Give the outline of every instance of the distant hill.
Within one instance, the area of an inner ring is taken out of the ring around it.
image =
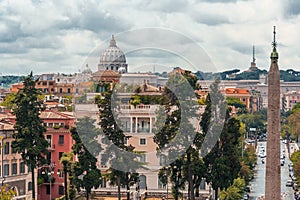
[[[269,72],[266,70],[261,70],[259,69],[255,71],[250,72],[246,71],[239,73],[241,71],[237,69],[233,69],[235,70],[230,70],[222,72],[215,73],[207,72],[203,72],[199,71],[195,73],[197,76],[199,80],[213,80],[219,77],[223,80],[258,80],[259,78],[259,74],[266,74]],[[285,81],[286,82],[294,82],[299,81],[300,83],[300,72],[292,69],[287,69],[289,70],[280,70],[280,79]]]
[[[22,81],[24,76],[16,76],[12,75],[9,75],[5,76],[0,76],[0,86],[6,88],[10,88],[11,85],[15,83],[20,82]]]

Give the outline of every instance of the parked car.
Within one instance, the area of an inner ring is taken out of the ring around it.
[[[298,185],[295,181],[293,185],[293,190],[296,191],[298,191]]]
[[[293,185],[293,181],[292,180],[288,180],[286,183],[286,187],[292,187]]]
[[[243,196],[243,200],[248,200],[249,198],[249,194],[244,194]]]
[[[265,152],[261,152],[259,155],[260,158],[265,158],[266,157],[266,153]]]
[[[245,187],[245,192],[250,193],[250,187],[248,186]]]

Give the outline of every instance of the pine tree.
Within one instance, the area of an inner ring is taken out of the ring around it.
[[[16,131],[13,136],[15,140],[13,141],[12,146],[16,152],[20,153],[25,163],[31,168],[32,182],[32,199],[35,199],[35,186],[34,169],[43,164],[45,160],[44,156],[48,153],[47,149],[48,143],[43,134],[47,130],[43,125],[43,121],[40,117],[40,113],[42,110],[41,104],[38,100],[38,96],[41,92],[34,87],[37,81],[33,80],[32,71],[29,76],[25,77],[23,83],[24,87],[18,91],[13,102],[16,106],[14,107],[13,112],[16,116],[16,122],[15,127]]]
[[[155,142],[158,146],[158,153],[167,156],[168,160],[168,165],[159,172],[160,179],[164,182],[168,180],[167,174],[169,175],[170,180],[173,184],[172,191],[175,200],[179,199],[180,189],[184,189],[186,182],[188,186],[188,198],[194,200],[195,198],[195,191],[200,185],[201,180],[204,175],[204,165],[199,153],[199,148],[203,141],[202,133],[197,132],[195,127],[191,122],[198,118],[197,112],[199,109],[195,98],[194,89],[196,89],[196,84],[197,78],[189,72],[185,72],[183,75],[179,74],[175,74],[170,77],[168,81],[167,86],[163,94],[164,98],[164,108],[158,111],[157,121],[154,139]],[[165,173],[166,170],[171,173]]]
[[[110,167],[108,176],[110,181],[112,185],[117,185],[118,189],[118,199],[121,200],[120,191],[121,186],[126,186],[127,190],[127,199],[130,200],[130,195],[129,191],[131,186],[138,181],[138,174],[136,171],[137,169],[144,168],[142,163],[135,159],[140,156],[134,153],[134,147],[130,145],[125,145],[125,141],[127,137],[118,125],[117,120],[118,110],[116,105],[111,105],[115,103],[111,100],[113,92],[112,90],[106,90],[106,92],[103,92],[101,97],[97,98],[97,101],[100,113],[100,120],[99,124],[104,134],[104,137],[102,141],[106,146],[105,151],[101,156],[101,162],[109,165]],[[113,110],[117,112],[113,113]]]
[[[202,128],[205,138],[201,153],[205,155],[204,160],[207,170],[207,181],[212,183],[212,187],[215,191],[215,199],[217,199],[219,189],[225,189],[232,185],[233,180],[237,177],[240,170],[240,164],[238,147],[240,135],[239,128],[240,130],[240,121],[230,116],[223,96],[218,89],[219,80],[216,80],[214,84],[211,87],[211,91],[207,98],[207,105],[205,111],[202,115],[202,118],[200,124]]]
[[[97,166],[97,160],[96,158],[99,154],[102,149],[100,144],[98,143],[97,138],[101,131],[94,126],[95,120],[85,117],[80,119],[76,124],[76,128],[72,128],[71,131],[72,137],[75,142],[72,148],[74,155],[77,155],[78,161],[73,164],[72,168],[72,172],[71,183],[75,183],[77,190],[80,191],[80,188],[85,188],[86,192],[86,199],[88,200],[90,192],[93,187],[97,188],[101,183],[101,173]]]

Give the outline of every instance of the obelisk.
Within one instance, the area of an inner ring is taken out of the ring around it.
[[[265,200],[281,200],[281,186],[280,151],[280,74],[278,64],[278,59],[279,57],[276,48],[277,44],[275,39],[276,31],[274,25],[274,39],[272,43],[273,49],[271,56],[271,64],[268,75],[268,99],[267,132],[267,148],[266,169],[265,192]]]

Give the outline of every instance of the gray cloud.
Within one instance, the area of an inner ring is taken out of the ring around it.
[[[18,43],[0,43],[0,54],[21,54],[26,53],[30,50],[26,48],[25,48],[22,44]]]
[[[221,16],[216,14],[215,15],[211,15],[210,14],[206,15],[202,15],[194,16],[195,21],[199,22],[197,23],[205,24],[209,26],[213,26],[225,24],[229,24],[231,23],[229,19],[225,16]]]
[[[29,68],[39,72],[63,71],[71,73],[77,71],[83,63],[89,63],[91,68],[96,67],[99,61],[99,57],[103,50],[108,47],[111,34],[115,34],[118,46],[126,53],[139,48],[156,46],[167,49],[171,48],[179,51],[178,55],[186,55],[187,60],[195,60],[196,65],[205,65],[205,59],[199,59],[199,50],[195,51],[191,44],[197,44],[207,51],[216,66],[244,66],[250,64],[244,60],[252,58],[252,44],[258,44],[256,51],[261,65],[268,66],[269,62],[270,41],[272,40],[272,25],[278,24],[279,47],[280,55],[295,55],[298,51],[298,40],[300,23],[297,19],[300,9],[300,3],[296,0],[290,0],[281,2],[273,1],[274,7],[269,7],[270,0],[180,0],[176,1],[170,0],[159,1],[147,0],[132,0],[124,2],[116,0],[91,1],[81,0],[73,1],[69,0],[59,1],[27,0],[22,1],[12,0],[10,1],[0,1],[0,56],[2,73],[28,73]],[[168,54],[155,51],[139,51],[127,56],[130,69],[133,65],[140,66],[144,59],[148,63],[160,63],[164,65],[178,66],[182,64]],[[147,27],[154,27],[172,32],[180,32],[192,40],[183,39],[171,33],[166,35],[150,32],[141,34],[135,30]],[[289,59],[280,59],[285,66],[294,67],[295,63],[299,63],[298,56],[290,56]],[[136,34],[123,34],[134,30]],[[284,15],[292,16],[283,19]],[[92,55],[89,53],[95,49]]]
[[[142,1],[137,5],[143,10],[148,10],[165,12],[169,13],[176,12],[182,12],[186,11],[187,5],[188,5],[188,1],[186,0],[176,0],[176,4],[174,1],[174,0],[154,1],[150,0],[145,0],[147,1]]]
[[[201,0],[202,2],[217,3],[230,3],[235,2],[233,3],[240,1],[252,1],[250,0]]]
[[[251,58],[253,53],[253,45],[246,43],[230,43],[226,45],[235,51],[245,55],[248,55],[250,59]],[[264,53],[264,50],[259,46],[255,46],[255,53],[256,55]]]
[[[298,0],[289,0],[286,5],[285,14],[288,15],[299,15],[300,13],[300,1]]]
[[[18,38],[27,36],[27,34],[26,34],[21,30],[20,23],[14,20],[8,19],[4,16],[0,16],[0,23],[1,21],[0,30],[0,42],[13,42],[17,40]]]

